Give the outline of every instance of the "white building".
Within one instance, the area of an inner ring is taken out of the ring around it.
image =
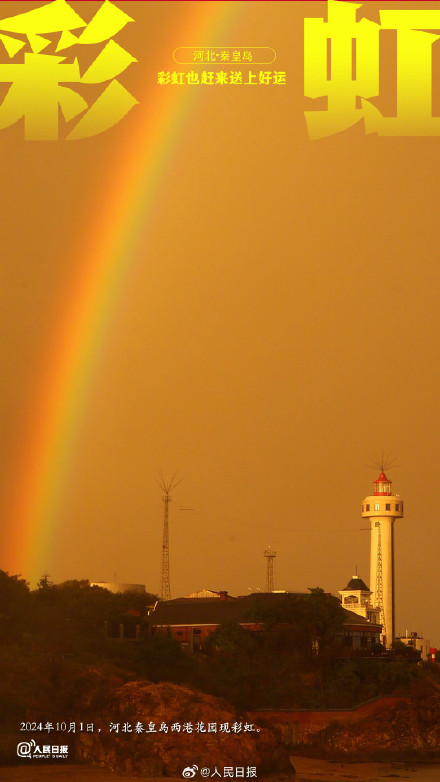
[[[419,636],[417,632],[412,632],[408,635],[407,633],[404,637],[397,637],[396,640],[402,642],[407,646],[421,652],[421,661],[426,661],[430,657],[430,653],[431,645],[429,640]]]
[[[380,611],[378,607],[373,605],[371,598],[372,593],[362,579],[356,575],[354,575],[343,590],[338,590],[341,597],[342,606],[352,612],[364,617],[373,624],[380,624]]]
[[[383,626],[382,633],[382,642],[387,648],[391,647],[395,635],[394,582],[394,523],[396,519],[403,517],[403,502],[399,496],[392,493],[390,482],[383,471],[374,483],[374,493],[364,499],[362,506],[362,517],[369,519],[371,528],[370,579],[370,585],[372,592],[372,604],[380,609],[380,622]]]
[[[90,586],[97,586],[106,589],[114,594],[129,592],[136,592],[140,593],[145,594],[145,585],[141,584],[118,583],[116,582],[91,582]]]

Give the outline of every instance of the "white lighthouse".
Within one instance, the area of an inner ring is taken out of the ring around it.
[[[374,493],[364,499],[362,507],[362,517],[370,519],[371,533],[370,576],[370,588],[372,592],[372,603],[380,609],[380,621],[382,625],[382,642],[387,648],[391,647],[395,637],[394,623],[395,619],[394,604],[394,523],[396,519],[403,517],[403,501],[399,496],[392,493],[391,484],[383,470],[374,484]]]

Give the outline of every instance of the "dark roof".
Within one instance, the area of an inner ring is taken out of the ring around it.
[[[309,593],[258,593],[231,600],[226,600],[215,598],[183,598],[171,601],[158,601],[154,611],[149,614],[150,622],[154,625],[193,625],[202,624],[217,625],[231,623],[253,623],[252,613],[257,608],[267,608],[277,604],[281,598],[294,599],[301,597],[308,597]]]
[[[364,617],[356,613],[343,608],[344,614],[345,614],[344,625],[366,625],[374,628],[383,626],[380,623],[374,624]]]
[[[256,593],[229,601],[216,598],[184,598],[171,601],[159,601],[156,605],[155,610],[149,613],[149,622],[155,626],[176,626],[219,625],[232,623],[239,624],[252,624],[258,622],[254,617],[255,608],[268,608],[284,601],[295,601],[299,598],[306,599],[310,597],[310,593]],[[343,608],[345,617],[345,625],[364,625],[371,626],[367,619]]]
[[[364,617],[356,613],[343,608],[345,616],[344,623],[349,623],[370,624],[370,622]]]
[[[354,591],[358,590],[365,591],[370,591],[368,587],[365,583],[361,578],[357,576],[353,576],[350,580],[345,588],[340,591],[350,590]]]
[[[235,601],[239,598],[234,597],[230,595],[226,595],[224,598],[212,597],[186,597],[174,598],[166,603],[173,604],[192,604],[196,601],[201,604],[207,603],[211,604],[214,602]]]

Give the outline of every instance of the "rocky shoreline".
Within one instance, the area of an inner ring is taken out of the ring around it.
[[[76,735],[69,756],[72,761],[89,764],[111,773],[152,778],[191,777],[191,768],[197,763],[197,778],[210,775],[214,769],[231,767],[245,769],[241,774],[246,779],[247,767],[256,768],[256,777],[293,778],[297,767],[297,778],[302,780],[299,757],[305,762],[375,764],[440,764],[440,694],[431,692],[423,697],[409,697],[373,711],[351,716],[353,721],[343,720],[328,723],[328,713],[308,712],[303,732],[296,730],[298,715],[294,712],[266,712],[264,721],[255,713],[240,713],[226,701],[186,687],[164,682],[158,684],[142,681],[132,681],[114,689],[114,696],[101,707],[93,733],[83,732]],[[212,732],[207,726],[213,723],[224,726],[229,724],[229,729]],[[176,723],[181,723],[182,730],[170,729]],[[244,726],[238,732],[231,727],[237,724]],[[138,724],[143,726],[141,731],[136,730]],[[251,723],[252,730],[244,729]],[[11,752],[15,753],[16,740]],[[160,726],[169,725],[166,731]]]
[[[129,682],[117,690],[112,701],[101,713],[95,732],[80,734],[77,746],[77,759],[111,770],[147,777],[196,776],[191,770],[196,763],[198,773],[202,768],[210,770],[221,769],[222,778],[226,768],[243,769],[243,779],[251,775],[246,772],[248,767],[256,768],[256,775],[294,776],[295,772],[290,761],[288,748],[271,729],[255,726],[252,730],[246,730],[247,719],[224,700],[181,686],[169,683]],[[209,725],[216,725],[216,731],[210,731]],[[143,725],[143,730],[138,732],[137,725]],[[109,731],[109,725],[120,726]],[[182,726],[177,730],[171,728],[176,725]],[[225,730],[221,730],[220,725],[229,727]],[[233,724],[241,727],[237,729],[232,728]],[[124,731],[124,724],[130,727]]]
[[[340,759],[364,762],[390,762],[395,761],[440,763],[440,695],[432,695],[425,698],[414,698],[390,708],[386,713],[380,713],[353,724],[334,723],[310,735],[305,743],[299,744],[295,747],[295,754],[311,757],[336,760]]]

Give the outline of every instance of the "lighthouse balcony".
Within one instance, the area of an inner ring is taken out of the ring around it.
[[[403,502],[394,500],[394,498],[387,497],[386,500],[379,500],[375,497],[373,502],[364,502],[362,505],[362,516],[365,517],[375,516],[377,514],[393,517],[399,517],[403,516]]]

